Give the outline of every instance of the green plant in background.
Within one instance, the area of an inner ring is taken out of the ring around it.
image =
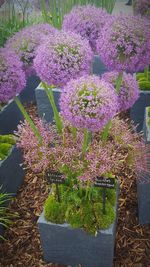
[[[10,150],[12,147],[16,142],[15,137],[12,135],[0,135],[0,161],[5,159],[8,155]]]
[[[138,73],[136,74],[136,78],[138,82],[140,89],[144,91],[150,91],[150,73],[149,68],[145,68],[144,73]]]
[[[13,0],[11,3],[10,0],[6,6],[6,10],[4,10],[4,14],[5,15],[1,16],[0,23],[0,47],[4,45],[7,39],[12,36],[15,32],[17,32],[24,27],[28,25],[29,25],[29,21],[27,17],[25,19],[25,14],[26,10],[27,9],[23,10],[23,14],[22,18],[20,18],[16,11],[15,6]]]
[[[42,23],[45,21],[41,13],[35,14],[31,16],[29,16],[27,12],[28,8],[29,1],[22,1],[16,0],[20,9],[20,15],[18,11],[15,7],[14,1],[8,1],[8,2],[4,11],[4,15],[1,15],[0,22],[0,47],[4,46],[4,45],[8,38],[25,27],[34,24]]]
[[[48,3],[49,4],[46,4],[46,0],[40,0],[41,5],[41,9],[44,21],[49,23],[53,25],[55,27],[59,29],[61,28],[62,22],[65,14],[69,13],[73,6],[78,5],[94,4],[95,5],[98,7],[104,8],[109,12],[107,13],[112,13],[115,3],[115,0],[62,0],[49,0]]]

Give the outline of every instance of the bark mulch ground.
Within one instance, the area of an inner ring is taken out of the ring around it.
[[[43,204],[49,192],[49,188],[46,181],[41,177],[34,174],[27,170],[24,182],[15,199],[11,202],[10,209],[12,213],[17,211],[18,216],[10,228],[6,230],[5,235],[6,241],[0,244],[0,267],[55,267],[62,267],[62,265],[44,263],[37,225],[37,220],[43,208]],[[150,226],[142,226],[138,224],[137,209],[136,182],[134,173],[130,169],[124,168],[121,173],[121,178],[119,202],[118,221],[114,262],[114,267],[150,267]]]

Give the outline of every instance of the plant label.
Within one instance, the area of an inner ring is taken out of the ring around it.
[[[113,178],[102,177],[98,177],[97,175],[94,185],[94,186],[98,187],[107,188],[113,189],[115,186],[115,182]]]
[[[55,184],[63,184],[65,180],[64,177],[64,175],[59,172],[55,171],[51,171],[47,173],[46,176],[47,179],[50,184],[54,183]]]

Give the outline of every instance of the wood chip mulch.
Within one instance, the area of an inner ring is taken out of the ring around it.
[[[25,177],[24,182],[18,193],[16,198],[10,203],[10,212],[18,212],[18,217],[14,219],[14,222],[9,229],[5,230],[5,236],[6,240],[0,244],[0,267],[64,267],[61,265],[44,263],[43,257],[37,225],[37,219],[42,211],[44,202],[47,197],[49,192],[49,188],[46,181],[44,180],[42,176],[37,176],[28,170]],[[121,178],[119,202],[118,221],[116,239],[116,244],[114,262],[114,267],[150,267],[150,226],[142,226],[138,224],[137,209],[136,182],[134,173],[130,170],[124,167],[120,176]],[[32,106],[31,112],[36,112]]]

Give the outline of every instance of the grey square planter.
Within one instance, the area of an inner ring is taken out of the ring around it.
[[[12,99],[7,105],[3,107],[3,108],[0,112],[0,134],[9,134],[15,132],[13,131],[17,129],[17,126],[22,119],[23,121],[23,117],[15,102]]]
[[[4,106],[4,107],[0,112],[0,134],[8,134],[12,133],[17,129],[17,125],[18,125],[20,121],[24,120],[24,119],[21,113],[16,104],[12,99],[8,104]],[[29,104],[31,102],[35,103],[36,102],[35,93],[35,89],[38,85],[40,81],[40,80],[37,76],[33,75],[28,78],[26,87],[25,88],[19,96],[20,99],[23,104],[25,103]]]
[[[146,107],[145,110],[144,119],[143,130],[145,141],[145,142],[149,144],[150,142],[150,124],[149,126],[148,121],[150,121],[150,117],[148,115],[148,107]],[[150,108],[150,105],[149,106]]]
[[[25,173],[22,166],[22,154],[20,150],[15,146],[13,146],[7,158],[2,161],[0,161],[0,186],[2,186],[1,191],[6,193],[12,194],[12,197],[14,197],[19,189],[23,182]],[[1,224],[0,227],[0,235],[4,236],[3,235],[4,231],[4,228]],[[8,201],[7,204],[8,206]]]
[[[137,181],[137,191],[138,205],[138,209],[139,223],[142,224],[150,224],[150,170],[149,173],[145,174],[145,176],[144,178],[142,174],[142,178],[140,180],[140,175],[139,173],[139,178]],[[150,143],[150,128],[148,125],[148,108],[145,108],[144,125],[143,129],[145,141],[146,143]]]
[[[116,218],[113,224],[107,230],[103,230],[99,231],[97,236],[88,235],[86,232],[81,229],[73,229],[68,223],[62,224],[58,224],[47,222],[44,217],[44,214],[42,213],[38,221],[38,225],[39,229],[41,242],[44,254],[44,260],[47,262],[58,263],[75,267],[79,264],[83,267],[112,267],[113,263],[114,250],[116,230],[117,218],[117,213],[118,193],[119,189],[117,187],[117,199],[115,208],[116,214]]]
[[[143,182],[139,180],[137,182],[137,189],[138,207],[138,211],[139,223],[142,224],[150,224],[150,172],[149,175],[144,181],[142,177]]]
[[[105,65],[103,63],[98,55],[96,55],[94,56],[93,65],[93,69],[92,70],[93,74],[101,76],[99,75],[101,75],[107,71],[107,69]]]
[[[34,103],[36,102],[35,91],[36,88],[40,82],[40,80],[38,76],[34,75],[30,76],[27,80],[27,83],[25,89],[21,92],[20,97],[21,102],[23,103],[27,103],[27,104],[32,102]]]
[[[2,191],[12,194],[13,196],[16,195],[16,194],[22,183],[24,178],[25,173],[22,166],[23,159],[22,158],[22,154],[20,150],[15,146],[13,146],[7,158],[2,161],[0,161],[0,187],[2,184]]]
[[[41,88],[41,84],[39,84],[35,91],[36,97],[37,106],[38,112],[39,117],[43,119],[47,122],[52,122],[53,120],[53,111],[48,98],[46,93],[42,87]],[[58,111],[60,111],[59,105],[59,101],[61,90],[61,89],[54,88],[53,91],[54,98]]]
[[[138,125],[137,130],[137,132],[139,132],[143,130],[144,115],[145,111],[145,107],[150,106],[150,91],[140,91],[140,96],[138,100],[137,100],[133,106],[130,111],[130,117],[132,121],[133,121],[135,125]]]

